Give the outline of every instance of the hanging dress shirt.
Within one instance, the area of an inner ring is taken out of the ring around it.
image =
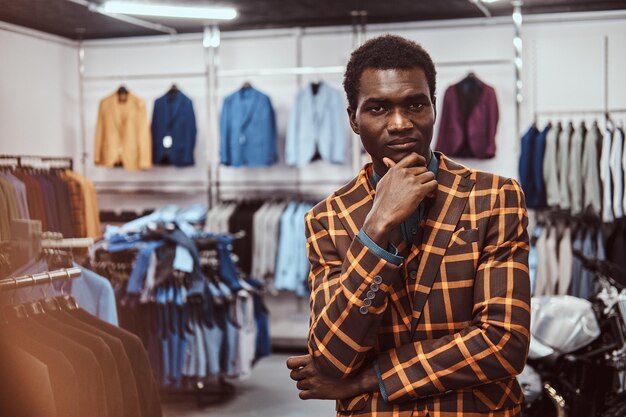
[[[567,128],[563,129],[558,140],[558,162],[559,198],[559,207],[563,210],[569,210],[571,207],[571,202],[569,186],[569,173],[570,167],[569,163],[570,155],[569,151],[570,149],[570,139],[574,132],[573,123],[569,123]]]
[[[578,129],[574,129],[571,137],[569,159],[568,182],[571,200],[571,214],[576,215],[581,214],[583,207],[582,174],[583,144],[584,125],[581,124]]]
[[[583,151],[582,173],[583,181],[584,211],[589,210],[592,214],[601,215],[601,185],[599,171],[599,159],[597,143],[599,138],[600,133],[595,123],[589,130],[584,140]]]
[[[624,189],[622,160],[623,158],[623,141],[624,139],[622,133],[619,129],[616,129],[613,134],[613,138],[611,146],[610,157],[610,166],[612,182],[612,199],[613,213],[616,219],[624,217],[623,204]]]
[[[600,176],[602,183],[602,218],[603,222],[608,223],[612,222],[614,220],[613,207],[612,187],[611,180],[611,162],[610,158],[612,138],[612,132],[606,127],[602,139],[602,146],[600,162]]]
[[[551,207],[557,207],[560,202],[560,193],[558,171],[558,157],[557,148],[562,129],[559,123],[558,127],[553,127],[548,133],[546,137],[546,145],[543,162],[543,174],[546,187],[547,204]]]

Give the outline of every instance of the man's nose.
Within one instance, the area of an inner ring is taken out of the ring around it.
[[[391,132],[398,132],[410,129],[414,126],[411,121],[404,113],[404,112],[399,109],[394,111],[393,112],[388,122],[387,130]]]

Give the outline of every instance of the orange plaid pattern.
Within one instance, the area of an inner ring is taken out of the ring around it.
[[[305,217],[309,259],[311,264],[311,322],[308,347],[317,366],[325,373],[343,378],[357,374],[364,364],[377,361],[389,402],[384,401],[379,392],[363,394],[351,399],[337,401],[337,414],[382,417],[426,416],[435,417],[481,416],[510,417],[519,416],[523,394],[515,377],[524,367],[529,344],[530,306],[530,287],[528,271],[528,221],[522,188],[513,180],[466,168],[439,154],[438,190],[435,198],[429,202],[416,242],[410,247],[402,240],[391,239],[405,260],[399,267],[378,257],[356,237],[372,207],[375,191],[370,183],[371,164],[366,165],[355,179],[313,208]],[[375,281],[381,281],[369,306],[364,304]]]

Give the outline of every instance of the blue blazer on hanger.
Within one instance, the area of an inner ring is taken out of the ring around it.
[[[174,94],[168,93],[156,100],[154,106],[151,126],[153,150],[153,163],[163,165],[173,165],[181,167],[194,165],[194,152],[197,131],[196,122],[192,101],[179,90]]]
[[[243,166],[267,166],[275,163],[277,154],[276,139],[276,126],[274,110],[270,98],[266,95],[251,87],[244,87],[231,94],[224,99],[220,121],[220,131],[221,141],[220,152],[221,164],[236,167]]]
[[[285,158],[288,165],[305,166],[312,160],[317,150],[323,160],[332,163],[340,164],[345,161],[347,148],[349,127],[347,121],[346,108],[342,95],[339,91],[322,82],[314,95],[310,84],[300,90],[296,97],[295,104],[290,116],[286,138]]]

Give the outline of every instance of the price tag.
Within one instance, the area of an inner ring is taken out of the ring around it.
[[[173,139],[172,137],[168,135],[163,138],[163,145],[165,149],[171,148],[173,143]]]

